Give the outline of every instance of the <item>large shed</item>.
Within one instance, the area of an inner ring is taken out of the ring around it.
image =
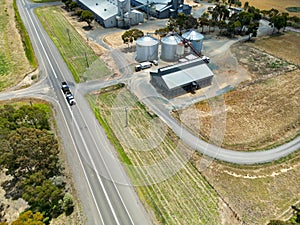
[[[114,27],[118,26],[119,27],[124,27],[137,24],[144,21],[144,18],[142,13],[136,10],[130,10],[130,0],[75,0],[83,9],[88,10],[92,12],[94,16],[96,21],[106,28]]]
[[[163,95],[168,98],[172,98],[186,93],[191,92],[204,87],[211,85],[214,74],[213,73],[206,63],[205,64],[200,58],[193,60],[166,67],[160,68],[156,71],[150,73],[151,78],[150,82],[157,90],[159,92]]]
[[[172,17],[176,18],[178,13],[191,14],[191,11],[192,7],[186,4],[184,4],[184,0],[131,0],[131,5],[140,10],[142,10],[150,15],[160,19]]]

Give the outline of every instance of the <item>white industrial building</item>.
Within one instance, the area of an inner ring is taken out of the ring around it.
[[[174,17],[172,18],[177,18],[178,13],[190,14],[191,12],[192,7],[186,4],[184,4],[184,0],[131,0],[131,5],[135,7],[137,7],[145,12],[149,15],[153,16],[160,19]]]
[[[96,21],[102,25],[102,26],[107,28],[112,27],[128,27],[132,25],[136,25],[144,21],[144,14],[136,10],[131,10],[130,4],[130,0],[76,0],[77,3],[84,9],[88,10],[92,12],[94,16]]]
[[[211,85],[214,74],[205,62],[199,58],[174,65],[169,66],[160,68],[156,71],[149,72],[151,77],[150,82],[161,94],[168,98],[172,98],[207,86]]]

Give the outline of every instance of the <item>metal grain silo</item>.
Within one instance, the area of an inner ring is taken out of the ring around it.
[[[151,36],[150,35],[146,35],[136,40],[136,52],[137,50],[136,60],[139,62],[150,61],[159,59],[158,58],[158,51],[159,41]]]
[[[160,56],[162,60],[167,61],[176,61],[176,52],[178,44],[181,42],[181,38],[175,35],[169,35],[167,36],[162,38],[161,41],[162,44],[161,49],[161,56]]]
[[[202,47],[204,36],[200,33],[196,31],[192,30],[191,30],[187,32],[182,35],[183,38],[190,42],[191,42],[192,47],[196,50],[197,50],[198,53],[201,53]],[[191,52],[193,53],[193,51],[191,48]]]

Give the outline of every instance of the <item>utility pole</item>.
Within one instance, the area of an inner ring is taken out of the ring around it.
[[[126,122],[125,127],[128,127],[128,109],[129,108],[125,107],[125,115],[126,119],[125,117]]]
[[[87,67],[89,67],[89,65],[86,52],[84,52],[86,61]]]
[[[69,43],[71,43],[70,32],[69,28],[66,28],[67,34],[68,32]]]

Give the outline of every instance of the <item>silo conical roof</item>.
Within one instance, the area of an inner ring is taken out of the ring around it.
[[[151,46],[156,45],[160,42],[158,40],[153,37],[149,35],[146,35],[142,37],[137,39],[136,42],[138,45],[145,46]]]
[[[194,30],[191,30],[187,32],[182,35],[182,37],[188,40],[192,40],[190,41],[196,40],[200,40],[204,39],[204,36],[200,33]]]
[[[162,43],[164,43],[170,45],[176,45],[181,42],[181,38],[177,36],[173,35],[169,35],[167,36],[166,36],[161,39]]]

